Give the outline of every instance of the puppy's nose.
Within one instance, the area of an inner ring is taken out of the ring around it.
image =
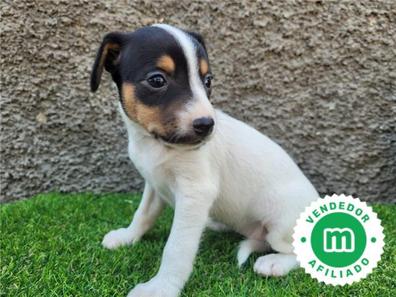
[[[210,117],[204,117],[196,119],[193,122],[193,127],[196,134],[200,136],[206,136],[210,134],[212,132],[214,124],[214,120]]]

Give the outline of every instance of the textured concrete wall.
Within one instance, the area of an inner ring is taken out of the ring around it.
[[[36,1],[1,1],[1,68],[2,76],[1,99],[1,199],[6,200],[27,197],[39,192],[50,191],[92,191],[99,192],[139,190],[142,182],[127,158],[126,135],[116,109],[117,95],[107,74],[97,94],[89,94],[88,80],[93,58],[103,34],[115,30],[132,30],[143,25],[159,22],[165,22],[201,32],[206,38],[215,75],[213,99],[216,106],[251,124],[277,141],[290,153],[321,192],[343,192],[357,195],[364,199],[394,201],[396,196],[396,1],[236,1],[135,1],[40,0]]]

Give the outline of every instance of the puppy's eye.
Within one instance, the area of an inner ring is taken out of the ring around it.
[[[206,88],[210,89],[211,88],[211,84],[213,77],[213,76],[209,74],[205,76],[204,81],[204,85],[205,83]]]
[[[166,85],[166,81],[163,75],[161,74],[153,74],[155,75],[151,75],[148,79],[147,77],[147,81],[151,87],[156,88],[161,88],[165,86]]]

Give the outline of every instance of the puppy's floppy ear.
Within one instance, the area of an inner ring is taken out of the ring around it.
[[[206,45],[204,39],[201,34],[197,33],[198,32],[186,31],[186,33],[190,35],[193,38],[199,42],[205,50],[206,52],[207,50]]]
[[[107,33],[103,39],[102,43],[97,53],[96,57],[91,74],[91,78],[90,83],[91,91],[94,92],[98,89],[103,71],[104,67],[109,73],[114,73],[119,62],[119,57],[123,44],[125,40],[125,33],[117,32]]]

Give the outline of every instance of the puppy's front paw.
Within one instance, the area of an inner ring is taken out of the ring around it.
[[[118,247],[135,243],[140,239],[136,237],[135,237],[131,229],[125,228],[121,228],[119,229],[110,231],[110,232],[105,235],[103,239],[102,244],[105,248],[112,249],[118,248]]]
[[[171,286],[165,281],[161,280],[158,278],[154,278],[149,281],[145,283],[139,284],[132,290],[131,290],[127,296],[128,297],[177,297],[179,294],[180,290],[176,289],[176,288]]]
[[[295,255],[283,254],[271,254],[262,256],[257,259],[254,265],[254,271],[259,274],[265,276],[282,276],[287,274],[291,270],[297,267],[298,263]]]

